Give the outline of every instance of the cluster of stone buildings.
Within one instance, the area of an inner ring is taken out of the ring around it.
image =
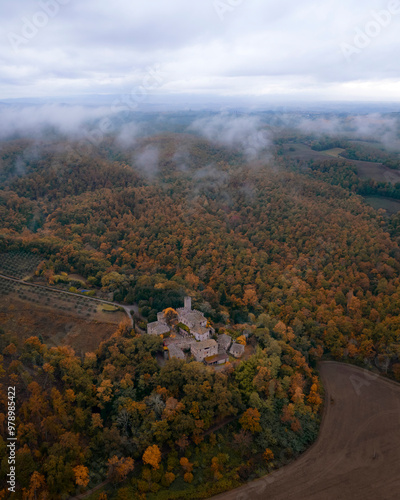
[[[177,308],[178,317],[177,319],[179,323],[186,326],[197,341],[204,341],[210,338],[214,331],[211,327],[207,326],[207,319],[201,311],[196,310],[191,307],[191,297],[185,297],[184,302],[184,308]],[[164,311],[157,314],[157,321],[147,324],[147,334],[157,335],[166,334],[171,330],[167,323],[166,315],[165,315]],[[184,336],[186,330],[181,329],[181,332]]]
[[[191,308],[191,297],[185,297],[184,302],[184,307],[177,309],[178,319],[177,317],[179,333],[173,337],[169,337],[164,340],[164,348],[168,353],[170,358],[186,359],[185,350],[189,350],[197,362],[198,361],[203,362],[210,366],[224,364],[229,360],[229,354],[239,359],[244,354],[244,346],[240,344],[232,342],[232,338],[228,335],[219,335],[217,341],[211,338],[215,333],[214,329],[208,325],[207,320],[202,312]],[[165,335],[169,333],[171,329],[168,325],[164,311],[157,314],[157,321],[147,325],[147,333],[153,335]]]

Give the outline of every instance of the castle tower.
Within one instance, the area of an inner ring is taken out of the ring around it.
[[[191,310],[191,297],[187,296],[184,299],[184,309],[187,310]]]

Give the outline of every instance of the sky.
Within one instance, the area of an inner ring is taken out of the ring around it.
[[[0,99],[66,97],[94,95],[129,95],[140,101],[151,95],[175,96],[250,97],[268,100],[307,101],[400,101],[400,36],[400,0],[187,0],[19,0],[0,2]]]

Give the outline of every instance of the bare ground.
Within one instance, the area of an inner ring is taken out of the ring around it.
[[[17,338],[22,340],[32,336],[42,336],[45,343],[50,346],[69,345],[79,354],[96,350],[101,342],[110,338],[118,327],[118,323],[126,318],[125,314],[121,313],[110,314],[99,312],[90,321],[72,314],[64,313],[42,305],[33,304],[12,296],[1,296],[0,309],[0,324],[5,331],[14,334]]]
[[[216,496],[214,500],[384,500],[400,499],[400,385],[377,376],[367,371],[349,365],[332,362],[324,362],[319,366],[326,393],[326,403],[319,437],[316,443],[299,459],[291,464],[271,474],[235,490]]]
[[[353,160],[343,157],[331,154],[334,151],[338,152],[338,148],[322,151],[313,151],[310,146],[303,144],[297,144],[287,143],[283,146],[285,157],[307,161],[312,160],[321,161],[334,158],[332,156],[345,160],[356,167],[358,175],[362,180],[372,179],[378,182],[386,182],[395,183],[400,182],[400,171],[391,169],[385,166],[381,163],[357,160]],[[290,147],[294,149],[294,151],[290,151]]]
[[[400,212],[400,200],[394,199],[387,197],[374,197],[364,197],[365,201],[370,205],[377,210],[382,209],[386,210],[386,216],[390,216]]]

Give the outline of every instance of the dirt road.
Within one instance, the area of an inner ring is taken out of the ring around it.
[[[268,476],[232,491],[213,497],[213,500],[372,500],[400,500],[400,384],[393,383],[364,370],[340,363],[324,362],[319,366],[326,393],[326,402],[324,416],[318,441],[300,459]]]

